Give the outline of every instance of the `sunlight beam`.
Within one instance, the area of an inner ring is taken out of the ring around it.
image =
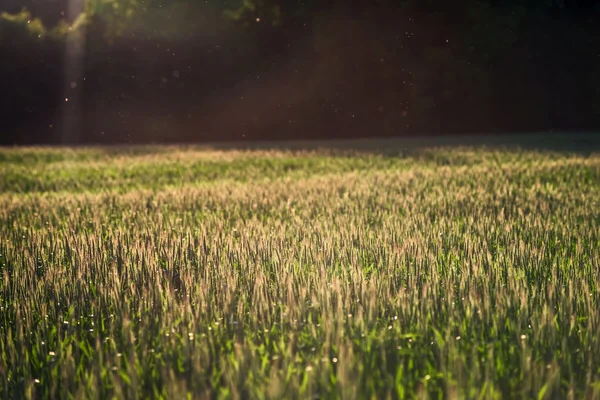
[[[78,18],[84,13],[85,5],[83,0],[70,0],[68,5],[67,18],[71,25],[69,29],[75,31],[69,33],[65,41],[64,80],[64,97],[62,111],[63,125],[62,123],[63,143],[76,143],[80,140],[82,131],[82,108],[83,110],[82,98],[84,78],[83,73],[84,67],[86,28],[84,23],[80,25],[76,24]]]

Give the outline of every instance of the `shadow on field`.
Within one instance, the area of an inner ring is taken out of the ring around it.
[[[218,142],[202,144],[160,145],[135,145],[101,146],[96,149],[110,156],[121,155],[138,155],[167,153],[173,148],[202,150],[233,151],[321,151],[335,155],[344,155],[360,153],[376,154],[389,157],[417,155],[422,151],[435,148],[440,149],[448,149],[466,147],[471,147],[487,149],[518,150],[577,154],[585,157],[595,153],[600,153],[600,131],[591,133],[561,133],[459,136],[435,136],[400,138],[386,138],[331,140],[283,141],[252,141]]]
[[[293,151],[312,150],[329,150],[333,152],[361,152],[376,153],[389,156],[411,153],[433,148],[441,148],[474,147],[523,150],[548,152],[573,153],[588,155],[600,151],[600,132],[595,133],[551,134],[495,135],[423,137],[357,139],[347,140],[299,141],[278,141],[234,142],[213,143],[202,147],[217,150],[289,150]]]

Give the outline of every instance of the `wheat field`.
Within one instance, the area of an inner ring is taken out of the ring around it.
[[[206,399],[393,399],[397,398],[460,399],[600,399],[600,154],[493,146],[425,147],[405,150],[401,143],[389,142],[380,150],[318,148],[223,149],[191,146],[108,148],[25,148],[0,150],[0,398],[15,399],[125,398]]]

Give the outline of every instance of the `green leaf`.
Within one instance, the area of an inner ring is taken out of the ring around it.
[[[547,391],[548,387],[548,384],[545,384],[540,390],[538,393],[537,398],[537,400],[543,400]]]
[[[130,379],[125,371],[120,370],[119,373],[119,375],[124,382],[128,385],[131,383]]]

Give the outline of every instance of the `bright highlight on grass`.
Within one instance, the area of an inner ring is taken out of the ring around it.
[[[0,151],[0,397],[5,398],[244,398],[538,398],[600,398],[600,156],[473,148],[435,149],[407,152],[403,155],[326,151],[222,151],[161,147],[114,150],[21,149]]]

